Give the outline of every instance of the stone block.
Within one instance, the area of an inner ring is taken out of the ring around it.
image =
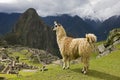
[[[105,51],[101,54],[106,55],[110,53],[110,50],[107,50]]]
[[[120,40],[116,41],[112,44],[115,45],[120,43]]]
[[[101,54],[104,50],[105,52],[105,46],[102,44],[98,46],[98,49]]]

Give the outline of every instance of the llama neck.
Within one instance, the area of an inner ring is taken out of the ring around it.
[[[61,42],[62,39],[67,36],[65,31],[66,30],[62,29],[56,33],[57,37],[57,42]]]
[[[66,34],[57,34],[56,32],[57,37],[56,35],[57,39],[57,42],[60,49],[61,47],[63,42],[65,37],[66,37]]]
[[[63,38],[67,36],[62,34],[61,34],[57,34],[57,40],[61,40]]]

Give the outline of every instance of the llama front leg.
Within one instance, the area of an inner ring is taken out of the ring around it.
[[[71,60],[67,59],[67,65],[66,69],[69,69],[70,67],[70,61]]]
[[[66,67],[66,63],[67,63],[65,58],[63,58],[63,71]]]

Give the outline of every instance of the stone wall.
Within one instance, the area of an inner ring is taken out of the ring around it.
[[[120,39],[116,39],[118,40],[114,40],[113,42],[114,43],[106,47],[104,44],[102,44],[98,46],[99,56],[98,57],[106,55],[110,53],[115,50],[115,47],[114,46],[118,44],[120,44]]]
[[[98,50],[100,54],[99,53],[99,57],[105,55],[109,54],[110,53],[114,50],[115,50],[114,46],[118,44],[120,44],[120,28],[118,28],[111,30],[109,33],[109,35],[105,43],[98,46]]]
[[[30,65],[26,63],[25,63],[23,59],[31,60],[31,58],[34,60],[36,60],[41,64],[44,66],[44,65],[52,63],[54,61],[60,59],[56,56],[55,56],[48,52],[44,50],[37,49],[25,47],[21,47],[15,46],[17,47],[13,46],[15,47],[4,48],[0,48],[0,72],[10,74],[19,74],[19,71],[22,69],[39,69],[39,66],[36,66]],[[26,56],[26,58],[22,58],[19,56],[10,56],[14,53],[17,52],[18,52],[18,53]],[[47,69],[43,67],[43,70],[42,71]],[[20,61],[19,59],[20,57]]]

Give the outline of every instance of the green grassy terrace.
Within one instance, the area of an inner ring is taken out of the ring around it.
[[[8,80],[120,80],[120,45],[118,45],[116,46],[117,50],[115,51],[114,51],[108,55],[104,56],[100,58],[96,58],[97,53],[92,54],[91,60],[90,61],[90,65],[89,72],[85,75],[81,73],[81,70],[83,65],[81,64],[72,64],[69,70],[62,70],[62,66],[57,65],[53,64],[47,65],[48,71],[46,71],[42,72],[38,70],[39,71],[33,72],[26,72],[20,71],[19,76],[17,76],[14,74],[0,74],[0,77],[4,77]],[[31,63],[32,65],[36,65],[40,66],[42,65]],[[20,55],[21,57],[25,57],[26,56]],[[19,55],[17,52],[16,55]],[[29,64],[29,61],[25,61],[28,62]]]

